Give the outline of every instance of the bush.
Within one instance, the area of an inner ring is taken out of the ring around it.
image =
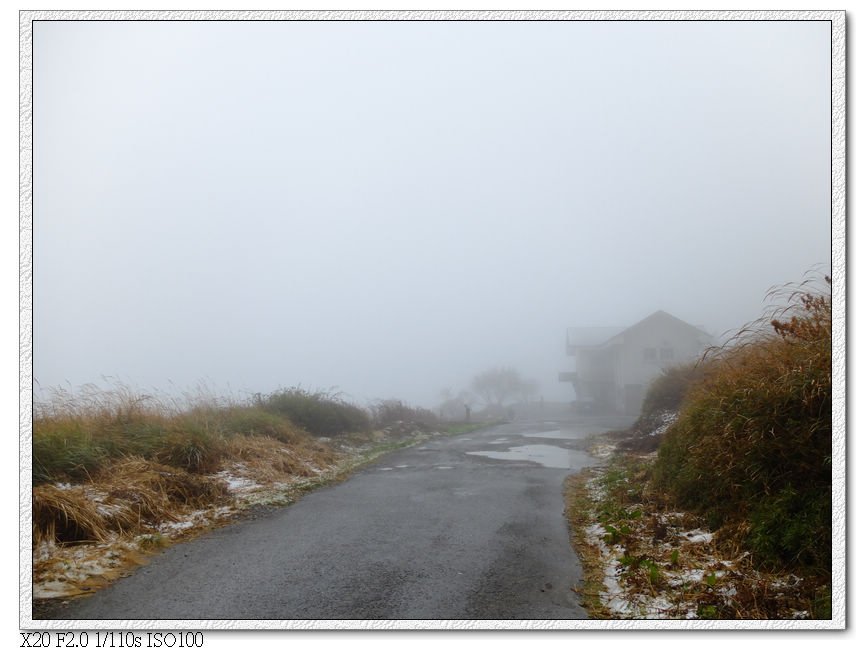
[[[260,405],[264,410],[281,415],[311,434],[321,436],[333,436],[353,432],[368,431],[371,427],[371,419],[366,411],[343,400],[336,395],[319,391],[314,393],[298,388],[293,388],[277,391],[262,399]]]
[[[381,400],[372,407],[373,420],[376,427],[386,427],[401,422],[408,422],[433,426],[438,424],[438,418],[432,411],[418,407],[411,407],[396,399]]]
[[[667,432],[660,447],[653,475],[655,486],[667,491],[677,503],[705,515],[713,528],[738,529],[759,563],[772,566],[803,565],[829,570],[831,562],[831,307],[827,294],[799,289],[790,294],[788,307],[752,325],[706,362],[703,376],[689,390],[676,421]]]

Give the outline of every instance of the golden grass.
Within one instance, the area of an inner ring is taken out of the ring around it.
[[[286,475],[291,476],[309,477],[317,475],[322,467],[329,466],[337,462],[338,455],[333,449],[310,439],[303,444],[287,445],[271,438],[259,436],[234,437],[228,444],[229,458],[240,462],[251,472],[263,480],[275,480],[284,479]]]
[[[729,543],[746,545],[760,561],[777,566],[807,566],[827,572],[831,562],[831,390],[831,309],[829,295],[803,288],[791,292],[788,307],[778,309],[746,328],[724,346],[705,359],[706,372],[690,387],[677,419],[664,436],[654,470],[655,486],[672,496],[678,504],[706,516],[712,529],[724,528],[723,535]]]
[[[197,507],[217,503],[228,495],[224,483],[209,477],[201,476],[176,468],[134,457],[130,457],[114,463],[102,470],[96,480],[111,497],[126,502],[136,513],[140,521],[150,523],[174,518],[174,512],[179,505]]]
[[[42,485],[33,489],[33,535],[34,545],[45,541],[56,542],[102,542],[107,540],[112,531],[127,530],[134,525],[134,517],[128,509],[115,503],[99,503],[81,486],[62,488],[52,485]]]

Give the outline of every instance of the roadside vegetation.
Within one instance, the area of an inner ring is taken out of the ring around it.
[[[598,618],[693,618],[760,619],[831,618],[832,475],[831,460],[831,310],[827,278],[825,287],[808,283],[770,294],[787,302],[741,331],[720,348],[710,350],[698,364],[668,369],[648,391],[640,418],[631,429],[598,440],[598,450],[612,452],[610,463],[572,478],[566,488],[575,546],[587,564],[583,598],[591,614]]]
[[[179,401],[141,394],[121,385],[109,390],[89,386],[76,393],[56,390],[46,402],[34,404],[32,532],[34,555],[34,598],[70,597],[97,589],[143,560],[148,553],[227,521],[254,507],[287,505],[311,489],[345,478],[356,468],[394,449],[413,445],[434,435],[465,432],[489,423],[441,422],[430,411],[411,407],[398,400],[382,400],[366,410],[343,399],[338,394],[291,388],[241,401],[199,395]]]

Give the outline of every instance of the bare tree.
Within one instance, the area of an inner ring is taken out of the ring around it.
[[[495,405],[501,407],[505,401],[521,398],[525,401],[538,389],[535,382],[523,378],[515,368],[505,367],[490,369],[476,376],[473,380],[471,386],[473,391],[482,398],[487,405]]]

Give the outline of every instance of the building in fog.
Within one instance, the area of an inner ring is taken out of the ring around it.
[[[666,367],[696,360],[712,342],[712,337],[700,328],[691,325],[663,311],[658,311],[628,328],[568,328],[566,338],[566,353],[575,359],[574,371],[560,373],[559,380],[573,385],[577,407],[582,410],[599,413],[612,413],[639,414],[648,385]]]

